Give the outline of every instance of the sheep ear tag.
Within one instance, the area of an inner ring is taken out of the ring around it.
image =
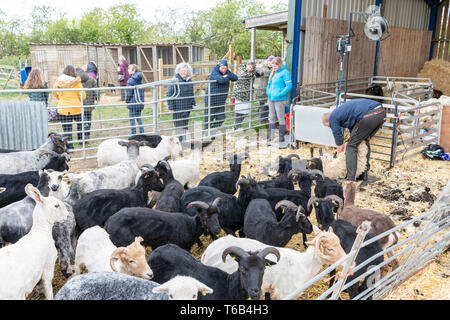
[[[203,290],[201,290],[201,294],[204,296],[206,296],[206,292]]]

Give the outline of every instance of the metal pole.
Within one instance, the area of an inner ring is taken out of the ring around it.
[[[250,89],[249,87],[250,93],[249,91],[250,99],[250,107],[248,121],[249,121],[249,125],[248,129],[252,128],[251,127],[252,108],[253,106],[253,83],[254,79],[252,77],[250,80]]]
[[[337,289],[335,289],[330,299],[331,300],[337,300],[341,292],[342,288],[345,283],[347,279],[347,274],[350,268],[354,263],[367,233],[368,233],[371,227],[371,223],[368,221],[363,221],[363,223],[358,227],[357,232],[357,236],[354,242],[351,250],[349,254],[352,255],[351,259],[347,259],[345,263],[343,268],[342,273],[345,277],[343,279],[339,279],[337,285]]]
[[[208,137],[210,137],[210,133],[211,129],[210,127],[211,123],[211,90],[210,81],[208,84],[208,117]]]
[[[347,56],[346,63],[345,85],[345,88],[343,102],[346,102],[347,94],[348,75],[349,71],[349,66],[350,52],[349,52],[345,55]],[[352,20],[353,12],[350,12],[349,16],[348,27],[348,46],[351,46],[351,24]]]
[[[299,68],[300,44],[301,25],[302,11],[302,0],[295,0],[294,15],[294,19],[293,42],[292,65],[291,71],[292,85],[291,93],[288,101],[292,101],[292,100],[297,94],[297,88]]]
[[[250,57],[251,61],[254,61],[255,59],[256,41],[256,28],[253,27],[251,30],[251,53]]]
[[[158,86],[154,86],[153,91],[153,99],[154,103],[153,112],[153,132],[154,134],[158,134],[159,133],[158,120],[158,107],[159,93]]]
[[[397,147],[398,129],[397,131],[398,125],[398,107],[397,102],[394,102],[394,117],[393,128],[391,144],[390,166],[390,168],[393,168],[395,163],[395,156],[397,151]]]
[[[86,158],[85,141],[85,133],[84,110],[83,91],[79,91],[80,95],[81,107],[81,118],[82,136],[82,140],[83,156],[84,160]]]

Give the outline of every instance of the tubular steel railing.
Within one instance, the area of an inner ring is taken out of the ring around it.
[[[179,82],[175,78],[131,87],[112,87],[71,89],[0,90],[0,100],[28,100],[28,94],[48,93],[48,108],[64,113],[64,109],[78,108],[78,114],[72,116],[69,123],[66,117],[61,117],[55,122],[49,122],[49,132],[56,132],[66,135],[73,147],[72,160],[76,160],[96,158],[96,150],[101,141],[112,138],[127,138],[130,133],[136,129],[136,133],[173,135],[178,136],[187,134],[187,140],[194,141],[213,138],[224,135],[228,132],[239,133],[245,130],[261,128],[268,124],[268,114],[267,99],[265,95],[265,88],[253,88],[254,79],[249,77],[250,87],[246,90],[233,90],[223,93],[211,93],[211,85],[215,80]],[[75,91],[80,98],[83,93],[95,92],[98,99],[95,104],[85,105],[86,100],[78,98],[80,102],[70,106],[58,106],[58,101],[53,93],[70,92]],[[180,110],[170,111],[164,106],[169,102],[185,101],[193,97],[196,103],[192,110]],[[240,114],[245,114],[243,122],[238,123],[240,118],[236,112],[232,98],[239,93],[244,93],[248,95],[249,101],[244,101],[246,107],[240,110]],[[120,101],[120,90],[126,90],[137,98],[135,103]],[[194,96],[179,96],[180,90],[182,86],[193,86]],[[159,96],[161,86],[164,92],[170,86],[176,87],[175,94],[171,96]],[[131,114],[127,109],[132,109],[143,105],[143,110],[136,114]],[[226,102],[215,105],[215,98],[226,95]],[[138,93],[140,89],[144,91],[144,100]],[[142,127],[139,123],[134,125],[129,121],[142,121]],[[205,85],[209,88],[206,93],[202,89]]]

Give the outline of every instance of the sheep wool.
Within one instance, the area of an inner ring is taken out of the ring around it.
[[[331,179],[344,179],[347,173],[346,164],[345,151],[338,154],[336,159],[332,158],[332,155],[325,155],[322,157],[323,163],[323,167],[325,176]],[[356,178],[360,175],[365,171],[366,167],[366,157],[368,150],[367,146],[364,142],[359,144],[358,150],[357,165]]]

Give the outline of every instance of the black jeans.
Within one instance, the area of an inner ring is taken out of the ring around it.
[[[209,120],[208,117],[209,111],[207,107],[204,111],[205,116],[204,121],[204,129],[206,130],[208,127],[208,120],[210,121],[210,128],[217,128],[221,126],[225,120],[226,117],[224,113],[225,112],[225,108],[224,106],[214,107],[216,106],[211,106],[211,111],[210,118]]]
[[[258,114],[259,122],[260,124],[267,123],[268,121],[269,108],[268,105],[267,100],[265,101],[261,101],[259,102],[260,106],[258,108]]]
[[[63,130],[66,133],[66,132],[70,132],[73,130],[72,121],[79,122],[78,124],[77,122],[77,138],[78,140],[82,140],[82,132],[81,114],[73,115],[65,115],[59,114],[59,120],[61,121]],[[73,149],[73,146],[71,142],[72,140],[72,135],[71,133],[67,133],[63,135],[68,142],[69,148],[69,149]]]
[[[179,111],[174,111],[172,115],[174,123],[175,133],[175,135],[179,136],[179,140],[181,141],[186,140],[186,134],[188,130],[190,112],[192,112],[190,110],[186,111],[181,110]]]
[[[383,125],[386,116],[386,112],[383,108],[382,112],[376,113],[372,115],[371,113],[378,110],[370,110],[367,114],[368,116],[363,118],[358,122],[356,123],[351,132],[349,140],[346,147],[346,161],[347,175],[346,179],[349,180],[355,181],[356,176],[357,164],[358,146],[364,140],[368,148],[368,151],[366,159],[366,171],[369,167],[370,151],[370,146],[369,141]]]

